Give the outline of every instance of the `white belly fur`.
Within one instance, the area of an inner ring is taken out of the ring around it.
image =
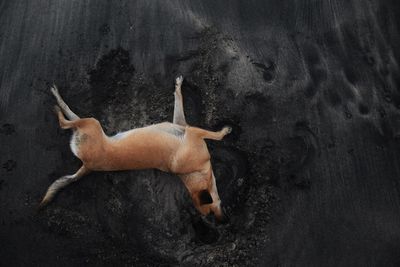
[[[71,138],[70,143],[70,147],[73,153],[77,158],[78,156],[78,154],[79,150],[76,144],[76,139],[75,141],[77,133],[75,130]]]
[[[128,132],[120,132],[116,134],[117,135],[112,136],[112,139],[118,140],[122,139],[130,133]]]

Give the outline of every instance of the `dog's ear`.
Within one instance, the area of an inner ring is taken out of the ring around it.
[[[213,200],[210,194],[207,190],[203,190],[199,192],[199,195],[200,205],[210,204],[213,203]]]

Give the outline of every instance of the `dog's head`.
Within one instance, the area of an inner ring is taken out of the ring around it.
[[[226,222],[227,218],[224,213],[221,207],[221,201],[219,197],[215,179],[214,175],[211,169],[207,173],[198,172],[190,174],[182,175],[181,178],[190,193],[195,207],[202,215],[206,216],[212,212],[216,218],[220,222]]]

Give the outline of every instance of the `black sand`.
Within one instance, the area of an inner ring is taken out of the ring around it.
[[[42,1],[2,0],[0,4],[0,178],[0,266],[177,266],[400,266],[400,6],[398,1],[67,1]],[[68,149],[70,133],[60,130],[52,110],[55,103],[48,88],[55,82],[67,103],[80,116],[94,116],[100,120],[108,134],[173,118],[173,80],[179,73],[185,77],[183,89],[187,120],[192,124],[209,129],[218,129],[227,123],[233,127],[233,133],[222,142],[209,142],[219,191],[230,221],[227,225],[208,224],[199,217],[179,179],[172,175],[153,170],[112,173],[93,173],[62,191],[51,205],[41,213],[36,213],[37,205],[48,186],[59,176],[75,172],[81,164]]]

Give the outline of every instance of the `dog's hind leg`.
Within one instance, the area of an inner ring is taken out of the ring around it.
[[[82,177],[90,172],[91,171],[84,166],[82,166],[75,174],[71,175],[67,175],[60,178],[53,182],[48,189],[44,197],[39,206],[39,208],[41,208],[48,204],[54,197],[58,191],[71,183],[76,181]]]
[[[65,118],[59,106],[56,105],[54,108],[54,110],[57,116],[58,116],[59,124],[62,129],[68,129],[75,128],[77,123],[78,123],[78,120],[73,121],[67,120]]]
[[[183,78],[184,77],[180,76],[176,78],[175,91],[174,95],[175,95],[174,111],[173,118],[173,123],[176,124],[184,126],[188,125],[187,124],[185,118],[183,105],[183,101],[181,91],[181,87],[183,80]]]
[[[67,118],[71,120],[75,120],[80,119],[68,106],[61,97],[57,88],[54,84],[52,88],[51,86],[51,91],[52,93],[55,97],[60,108]]]

